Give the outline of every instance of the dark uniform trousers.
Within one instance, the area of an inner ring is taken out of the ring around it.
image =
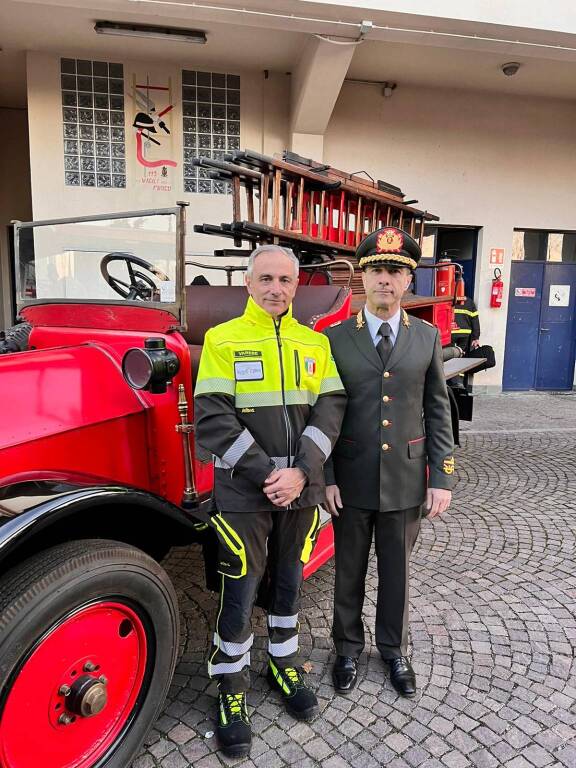
[[[362,313],[327,330],[336,364],[348,395],[348,401],[340,436],[325,469],[326,485],[338,484],[344,507],[334,521],[336,578],[333,637],[338,655],[358,657],[364,646],[362,615],[367,565],[373,539],[378,560],[378,590],[376,624],[376,644],[383,657],[388,659],[407,655],[409,558],[419,531],[421,510],[426,497],[427,474],[430,488],[452,488],[454,465],[450,408],[444,377],[440,342],[437,329],[403,313],[395,344],[386,361],[379,356]]]
[[[362,615],[365,593],[365,583],[372,540],[374,539],[377,559],[378,585],[375,630],[376,645],[383,659],[389,659],[407,655],[408,637],[409,559],[420,528],[421,506],[399,511],[368,510],[345,505],[333,522],[335,534],[335,560],[336,578],[335,591],[339,598],[334,607],[333,637],[337,654],[357,658],[364,649],[364,628]]]
[[[307,509],[233,513],[224,511],[211,518],[219,540],[219,570],[222,575],[221,599],[209,664],[209,676],[217,679],[221,693],[240,693],[250,688],[250,650],[252,646],[251,616],[259,585],[268,561],[270,578],[267,622],[269,637],[268,652],[279,669],[298,664],[298,614],[304,562],[310,557],[319,526],[319,512],[315,506]]]

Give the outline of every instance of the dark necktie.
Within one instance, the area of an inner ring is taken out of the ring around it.
[[[391,329],[388,322],[383,322],[380,327],[379,332],[381,338],[376,347],[376,349],[381,359],[384,366],[385,367],[387,363],[393,347],[390,336],[391,336]]]

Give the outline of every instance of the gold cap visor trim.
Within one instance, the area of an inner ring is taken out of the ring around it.
[[[392,254],[373,254],[369,256],[363,257],[359,260],[359,267],[362,268],[367,265],[377,262],[383,263],[390,262],[400,263],[407,266],[414,271],[417,267],[417,262],[413,259],[403,255],[390,253]]]

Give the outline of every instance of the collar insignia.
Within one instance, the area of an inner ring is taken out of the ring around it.
[[[365,322],[362,310],[361,310],[357,313],[356,318],[356,330],[360,330],[364,327],[365,323]]]
[[[410,321],[409,316],[405,310],[402,310],[402,323],[404,327],[410,327]]]

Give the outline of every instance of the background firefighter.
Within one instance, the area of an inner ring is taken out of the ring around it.
[[[478,309],[471,298],[465,296],[458,299],[454,311],[454,318],[457,328],[453,328],[451,338],[452,344],[456,345],[462,349],[466,357],[485,358],[486,362],[474,371],[478,372],[495,366],[495,357],[493,348],[488,345],[480,345],[480,325]]]
[[[317,699],[304,681],[298,663],[298,610],[303,565],[311,554],[319,523],[318,505],[325,499],[323,464],[329,456],[340,429],[346,398],[326,337],[298,323],[292,315],[291,305],[298,283],[298,262],[292,253],[276,246],[263,246],[252,252],[245,281],[250,295],[244,315],[207,331],[195,392],[197,443],[214,455],[215,476],[214,487],[216,512],[211,521],[220,541],[219,570],[222,575],[221,597],[208,673],[219,682],[218,737],[222,750],[231,757],[246,756],[252,743],[245,695],[250,683],[251,613],[267,557],[271,580],[268,610],[269,648],[268,676],[270,684],[282,694],[289,712],[299,719],[311,720],[317,712]]]

